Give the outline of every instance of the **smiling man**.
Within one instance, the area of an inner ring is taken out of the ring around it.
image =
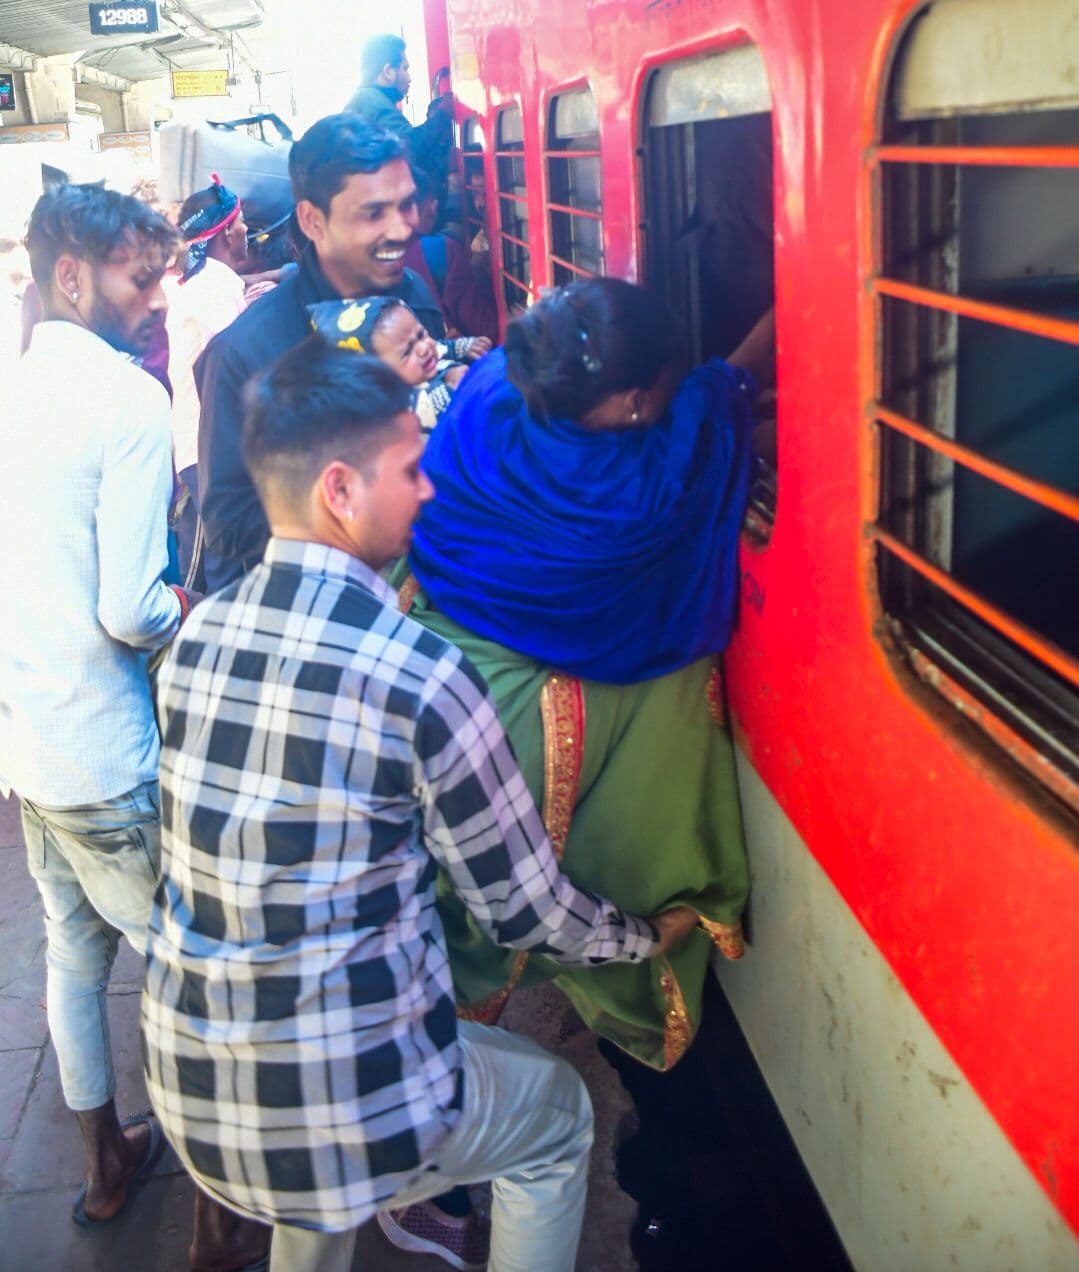
[[[243,388],[248,379],[311,333],[307,306],[328,300],[389,293],[405,300],[435,335],[445,331],[439,306],[421,279],[404,266],[404,254],[417,222],[415,187],[401,140],[375,129],[354,114],[340,114],[320,120],[292,147],[290,167],[299,225],[308,242],[298,270],[212,341],[194,369],[202,408],[199,435],[199,482],[206,549],[206,575],[209,590],[215,590],[245,573],[260,560],[268,537],[268,524],[240,452]]]
[[[158,740],[146,667],[147,654],[173,637],[191,598],[161,581],[167,561],[167,509],[172,487],[169,399],[163,387],[133,363],[160,333],[166,307],[160,282],[178,242],[168,223],[138,200],[95,186],[70,185],[42,196],[32,214],[26,243],[44,311],[25,355],[7,372],[0,435],[7,484],[0,506],[0,590],[0,787],[19,795],[29,864],[45,905],[49,1022],[66,1102],[77,1115],[86,1150],[87,1177],[73,1214],[82,1225],[107,1222],[124,1206],[140,1176],[151,1167],[161,1141],[157,1124],[148,1114],[118,1122],[105,993],[121,933],[142,954],[159,859]]]

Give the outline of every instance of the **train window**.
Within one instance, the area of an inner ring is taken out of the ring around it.
[[[602,274],[604,269],[602,224],[600,145],[598,119],[594,96],[589,88],[580,88],[562,93],[553,99],[549,109],[546,159],[547,163],[551,275],[555,285],[564,285],[576,277]]]
[[[531,259],[529,243],[528,210],[526,190],[522,115],[519,107],[511,106],[499,112],[496,128],[496,184],[499,203],[499,231],[501,242],[502,282],[506,313],[529,303],[531,296]]]
[[[1079,34],[1051,0],[997,0],[983,5],[939,0],[917,15],[899,46],[885,100],[881,140],[872,154],[878,193],[876,304],[879,322],[877,399],[873,408],[879,434],[881,478],[878,520],[873,527],[884,610],[913,667],[1065,801],[1079,806],[1079,584],[1079,498],[1079,243],[1073,215],[1079,196],[1079,92],[1073,70],[1079,63]]]
[[[474,243],[478,235],[486,236],[486,185],[484,165],[484,140],[479,118],[473,115],[464,121],[461,128],[461,142],[464,184],[465,188],[465,209],[467,238],[477,251],[484,245]]]
[[[676,321],[686,369],[709,357],[729,355],[774,303],[774,278],[771,96],[763,61],[756,46],[744,45],[715,54],[672,63],[657,70],[648,86],[641,129],[645,203],[644,276],[665,299]],[[774,450],[757,457],[748,526],[765,538],[774,519],[777,481]]]

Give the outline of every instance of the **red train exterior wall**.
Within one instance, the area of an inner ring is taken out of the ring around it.
[[[875,435],[867,413],[875,385],[875,312],[866,285],[874,267],[872,189],[866,167],[890,51],[916,4],[886,0],[692,0],[448,0],[455,80],[462,111],[480,114],[490,151],[497,107],[516,100],[523,107],[534,281],[547,283],[542,123],[552,92],[588,78],[600,111],[607,271],[638,278],[642,208],[635,154],[642,91],[655,64],[750,38],[762,51],[774,101],[779,405],[779,499],[774,531],[767,546],[744,545],[741,626],[727,657],[728,688],[741,744],[823,868],[1061,1212],[1079,1230],[1079,861],[1071,824],[972,729],[907,673],[888,646],[877,597],[874,562],[862,528],[876,515]],[[488,207],[495,207],[492,166],[488,164]]]

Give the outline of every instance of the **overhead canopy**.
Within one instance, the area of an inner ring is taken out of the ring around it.
[[[0,42],[43,57],[61,54],[81,54],[80,62],[132,82],[166,76],[170,69],[193,69],[223,66],[225,57],[223,49],[234,33],[260,25],[264,17],[262,0],[183,0],[182,6],[167,0],[158,0],[160,30],[153,34],[90,35],[87,0],[5,0],[0,9]]]

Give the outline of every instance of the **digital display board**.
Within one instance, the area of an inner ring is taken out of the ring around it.
[[[90,30],[93,35],[111,35],[137,33],[153,33],[159,31],[157,3],[150,0],[137,0],[133,3],[122,0],[111,5],[93,4],[89,6]]]
[[[12,74],[0,74],[0,110],[13,112],[16,108],[14,82]]]

